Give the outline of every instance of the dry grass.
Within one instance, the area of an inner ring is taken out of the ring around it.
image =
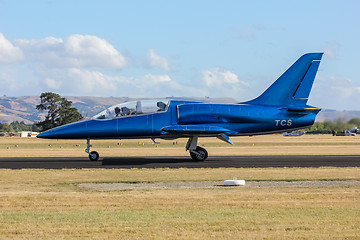
[[[355,239],[359,237],[359,189],[354,188],[342,189],[337,188],[281,189],[250,189],[230,188],[219,190],[169,190],[102,193],[91,193],[87,192],[79,193],[38,193],[8,194],[6,201],[1,202],[2,210],[0,214],[1,222],[0,230],[1,238],[16,239],[83,239],[87,238],[94,239],[206,239],[212,238],[235,239],[256,239],[260,238],[273,239],[329,239],[333,238],[342,239],[351,238]]]
[[[219,181],[236,177],[247,180],[284,181],[311,180],[360,180],[360,168],[289,168],[245,169],[224,168],[222,169],[110,169],[18,170],[0,169],[0,239],[211,239],[360,239],[360,190],[359,186],[341,187],[236,188],[146,190],[104,191],[91,190],[77,187],[78,183],[125,182],[207,181]],[[204,144],[211,155],[295,154],[353,154],[360,155],[360,137],[305,136],[299,137],[283,137],[279,135],[244,137],[232,138],[236,145],[232,147],[214,138],[200,139],[200,145]],[[0,138],[0,153],[4,156],[20,157],[25,156],[85,156],[84,149],[85,141],[73,141],[9,138]],[[180,139],[174,146],[171,141],[161,141],[160,145],[154,145],[148,140],[140,140],[144,146],[138,144],[139,140],[115,140],[93,141],[94,148],[103,156],[132,156],[189,155],[183,150],[186,140]],[[121,142],[124,146],[119,146],[116,142]]]
[[[211,238],[236,239],[306,239],[351,238],[355,239],[360,237],[360,188],[355,186],[349,187],[279,188],[242,188],[190,189],[147,190],[131,191],[95,191],[78,188],[76,184],[87,182],[185,181],[223,180],[235,176],[248,180],[314,180],[351,179],[360,180],[359,168],[271,168],[269,169],[99,169],[29,170],[0,170],[0,239],[180,239],[207,239]]]
[[[247,137],[237,137],[231,138],[236,145],[230,145],[215,138],[200,138],[199,145],[204,146],[208,151],[210,156],[229,155],[360,155],[360,136],[352,137],[334,137],[330,135],[306,135],[299,137],[284,137],[278,134],[259,136]],[[84,150],[86,146],[85,140],[55,140],[12,138],[0,138],[0,153],[2,157],[86,157]],[[161,143],[155,146],[149,138],[144,140],[92,140],[93,149],[99,152],[102,157],[111,156],[188,156],[184,149],[187,139],[181,139],[172,141],[158,140]],[[173,142],[178,142],[178,144],[173,144]]]

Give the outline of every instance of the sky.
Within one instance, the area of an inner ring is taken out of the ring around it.
[[[100,1],[84,0],[31,0],[0,0],[0,96],[38,96],[43,92],[56,92],[63,96],[104,96],[140,98],[153,97],[231,97],[241,102],[255,98],[274,82],[282,73],[302,55],[309,52],[325,52],[310,96],[308,104],[327,109],[346,110],[360,110],[360,78],[358,73],[360,66],[359,56],[360,52],[360,1],[305,0],[301,1],[249,1],[231,0],[217,1],[207,0],[187,1],[134,0],[130,1],[104,0]]]

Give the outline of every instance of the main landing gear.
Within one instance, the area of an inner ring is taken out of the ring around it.
[[[208,157],[208,153],[207,152],[204,148],[197,146],[198,137],[197,136],[193,136],[189,138],[189,139],[186,146],[186,150],[189,150],[191,156],[193,160],[198,161],[203,161]]]
[[[87,139],[87,149],[86,147],[85,152],[89,154],[89,159],[92,161],[97,161],[99,159],[99,155],[98,152],[94,151],[91,151],[90,153],[90,149],[92,146],[90,143],[90,139]]]

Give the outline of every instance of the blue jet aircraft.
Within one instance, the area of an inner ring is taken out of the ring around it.
[[[95,161],[99,159],[99,154],[95,151],[91,151],[90,139],[125,139],[150,138],[155,142],[156,138],[171,140],[179,138],[189,138],[186,147],[194,161],[204,161],[209,155],[204,148],[197,146],[198,137],[216,137],[228,143],[233,144],[229,136],[246,136],[292,131],[312,125],[320,109],[306,104],[322,57],[322,53],[310,53],[302,56],[265,91],[258,97],[252,100],[236,104],[214,104],[206,102],[172,100],[138,101],[125,103],[109,107],[89,120],[85,120],[57,127],[38,134],[37,138],[60,139],[87,139],[87,147],[85,152],[89,154],[89,159]]]

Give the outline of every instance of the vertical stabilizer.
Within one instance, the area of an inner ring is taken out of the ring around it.
[[[306,105],[320,62],[323,53],[309,53],[302,56],[289,68],[263,93],[258,97],[245,103],[251,104],[268,105]]]

